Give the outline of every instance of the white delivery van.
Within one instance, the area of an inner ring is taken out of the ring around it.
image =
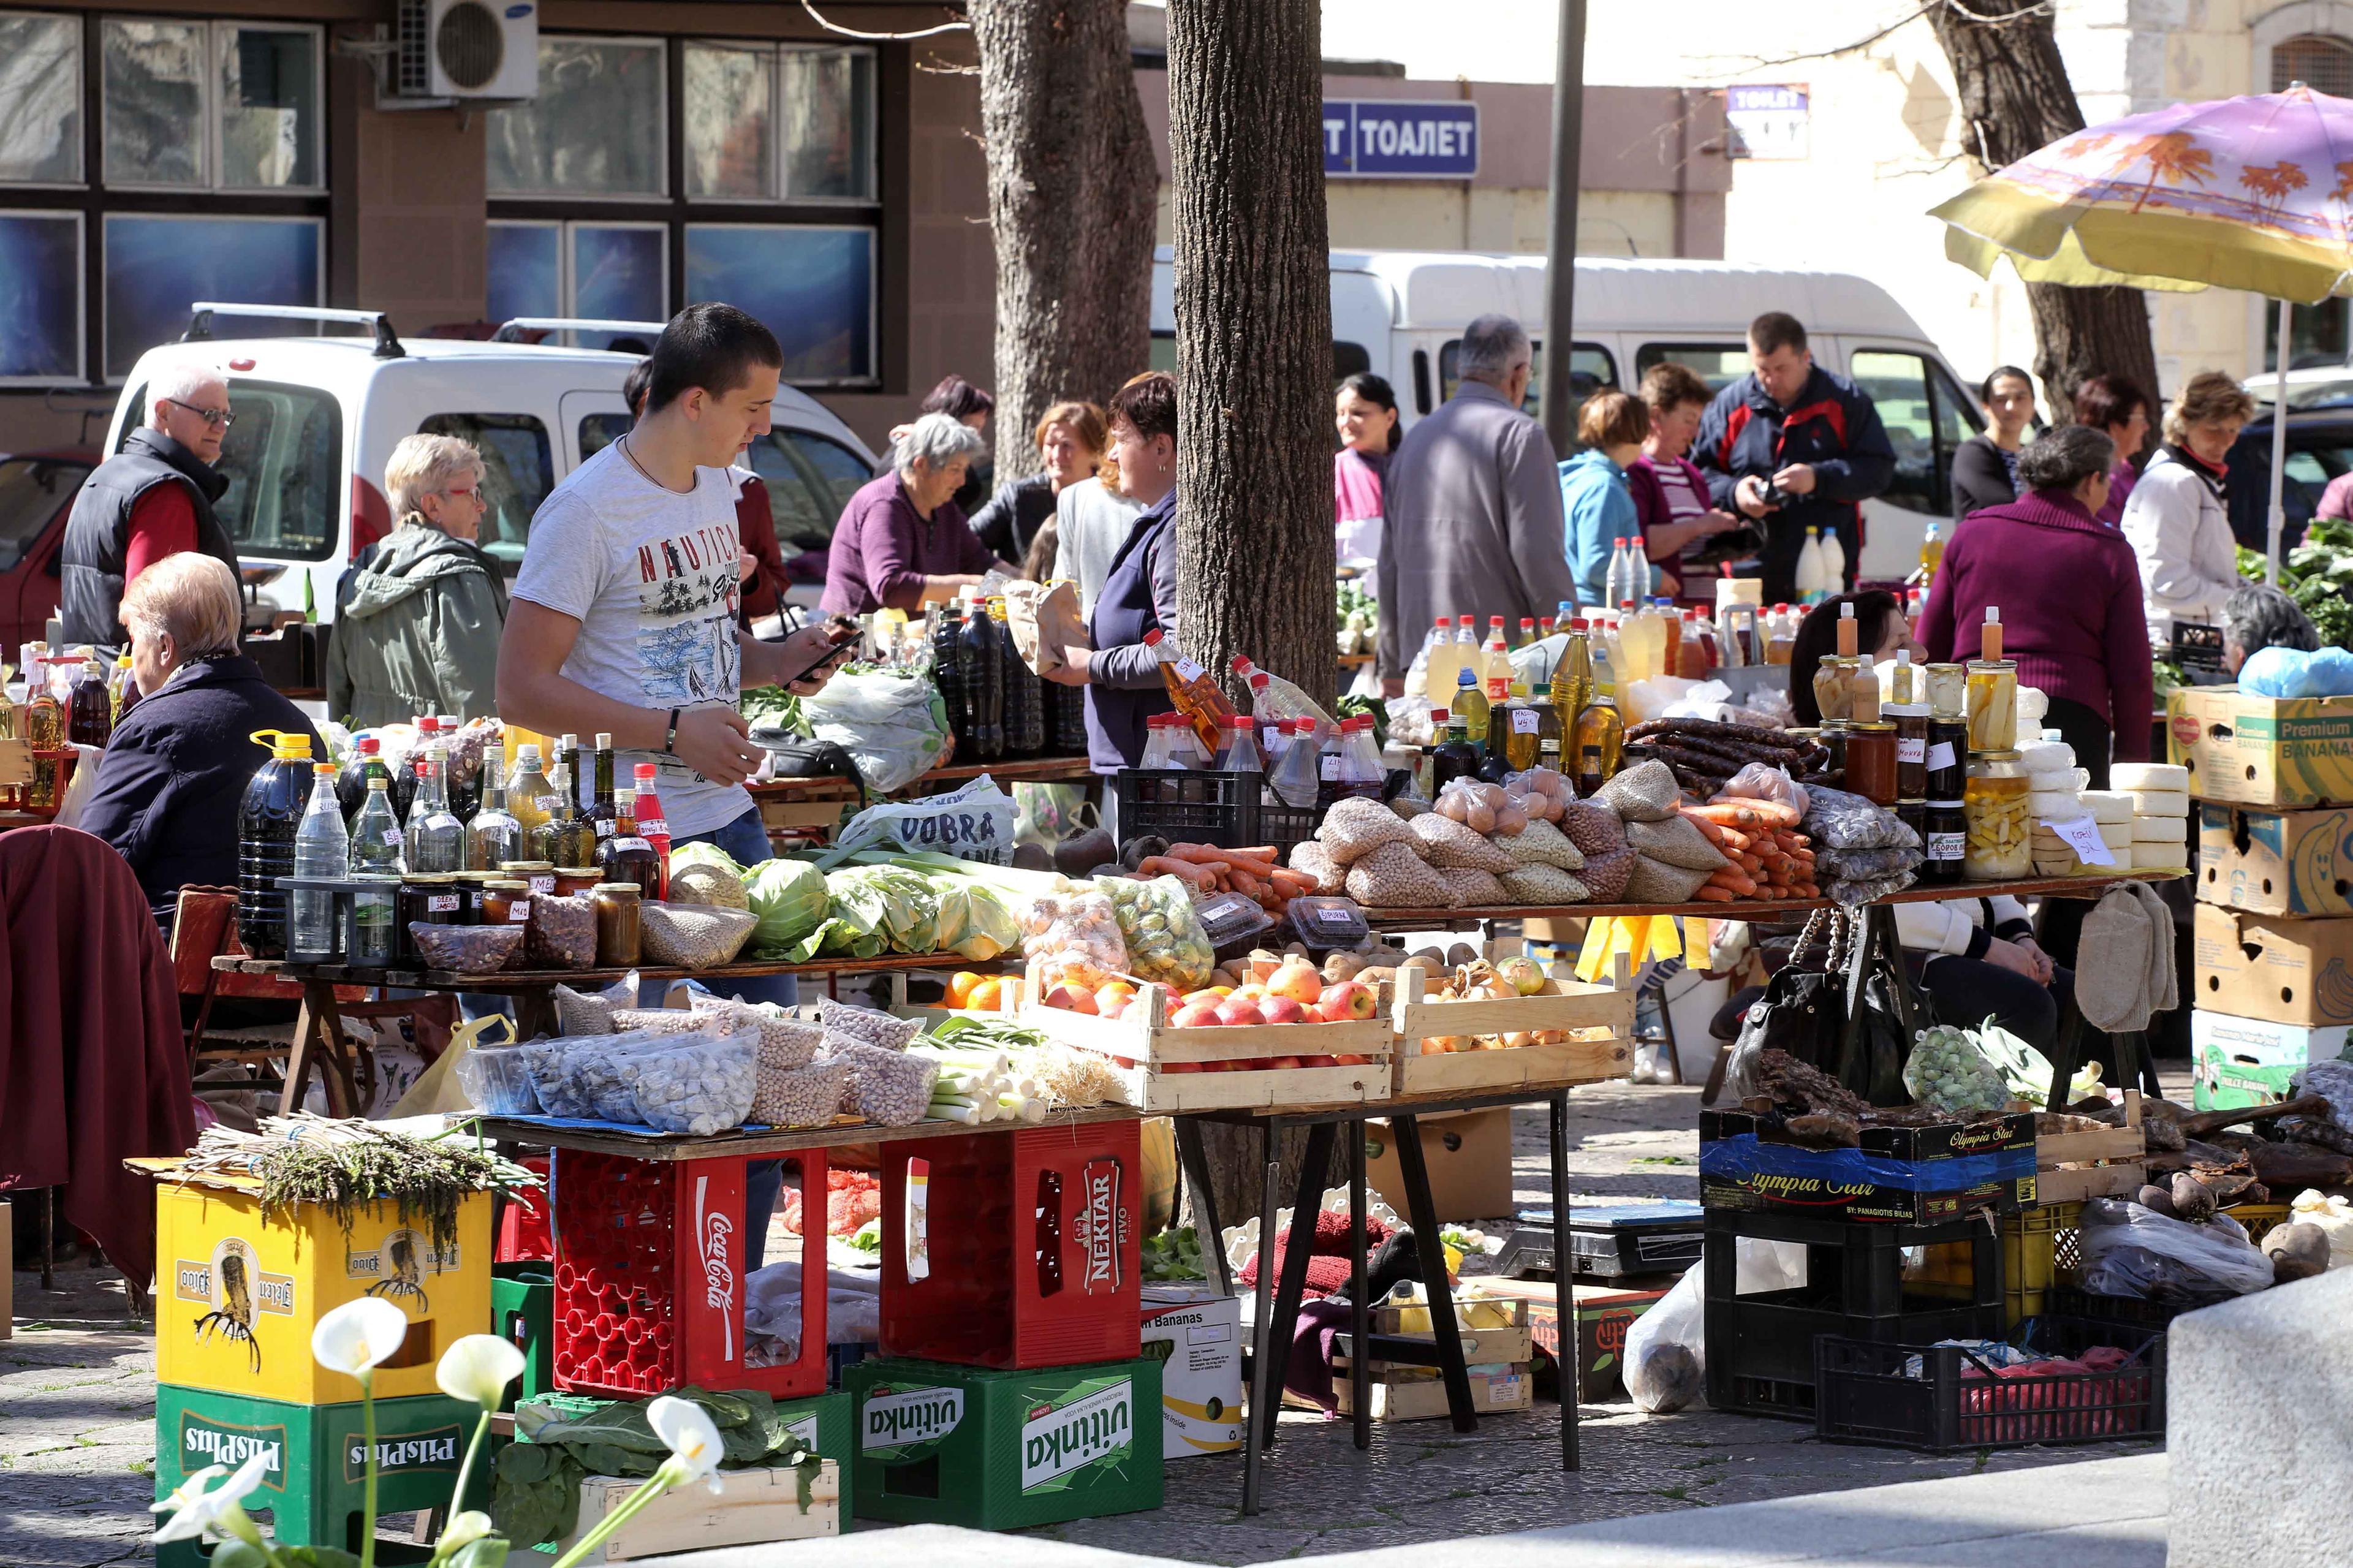
[[[111,454],[146,416],[148,383],[158,364],[193,360],[216,368],[227,382],[234,416],[218,468],[230,483],[214,510],[230,535],[258,601],[248,618],[313,606],[320,621],[332,620],[337,581],[358,549],[394,523],[382,487],[385,462],[400,439],[417,432],[459,437],[476,446],[486,464],[481,546],[512,572],[520,564],[533,512],[558,482],[630,425],[620,387],[641,353],[501,342],[396,338],[375,312],[199,305],[191,339],[145,352],[125,381],[104,449]],[[745,459],[765,479],[784,557],[826,549],[847,499],[875,472],[871,453],[849,427],[805,393],[780,388],[769,433]],[[216,313],[364,328],[370,335],[212,338],[203,335]],[[530,320],[501,329],[622,333],[650,343],[662,323]],[[815,605],[819,584],[791,594],[793,603]]]
[[[1816,363],[1852,379],[1874,399],[1897,458],[1895,476],[1887,492],[1863,508],[1866,541],[1859,571],[1865,580],[1898,581],[1916,567],[1925,524],[1950,521],[1950,466],[1955,447],[1983,426],[1976,402],[1909,314],[1880,286],[1856,276],[1701,261],[1580,258],[1577,262],[1574,394],[1579,400],[1602,385],[1632,388],[1651,365],[1670,359],[1689,365],[1715,388],[1748,371],[1745,328],[1759,313],[1784,310],[1805,324]],[[1461,329],[1482,313],[1501,312],[1518,318],[1541,346],[1546,313],[1546,260],[1541,256],[1335,251],[1330,255],[1335,379],[1369,369],[1392,383],[1407,426],[1453,394]],[[1153,300],[1154,363],[1174,369],[1173,251],[1163,246],[1155,253]],[[1525,406],[1537,413],[1543,387],[1532,383]]]

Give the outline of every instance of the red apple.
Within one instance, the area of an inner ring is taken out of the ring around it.
[[[1324,990],[1318,1007],[1319,1017],[1327,1022],[1364,1021],[1373,1017],[1377,1006],[1377,1000],[1372,989],[1355,982],[1344,982]]]
[[[1264,1021],[1271,1025],[1299,1024],[1309,1021],[1309,1016],[1300,1002],[1287,995],[1275,995],[1260,1004],[1260,1010]]]
[[[1222,1024],[1230,1026],[1241,1026],[1260,1025],[1266,1021],[1258,1005],[1252,1002],[1233,996],[1221,1003],[1217,1009],[1217,1016]]]
[[[1198,1004],[1187,1005],[1178,1011],[1168,1022],[1175,1027],[1217,1026],[1224,1022],[1216,1007]]]
[[[1269,1065],[1273,1068],[1280,1069],[1295,1068],[1306,1065],[1304,1058],[1294,1056],[1287,1056],[1271,1058]]]
[[[1090,991],[1065,985],[1054,987],[1048,994],[1047,1006],[1095,1016],[1099,1010],[1093,994]]]

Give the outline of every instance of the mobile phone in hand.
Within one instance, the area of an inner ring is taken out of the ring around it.
[[[845,646],[855,642],[862,634],[862,627],[854,617],[839,615],[827,616],[822,627],[828,640],[828,647],[811,662],[797,672],[778,683],[786,688],[798,684],[839,658]]]

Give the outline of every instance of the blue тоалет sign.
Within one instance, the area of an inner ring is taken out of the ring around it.
[[[1475,103],[1362,100],[1323,102],[1324,166],[1327,175],[1426,179],[1469,179],[1476,174],[1479,163],[1479,115]]]

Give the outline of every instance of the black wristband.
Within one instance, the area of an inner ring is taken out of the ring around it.
[[[678,732],[680,709],[674,708],[668,710],[666,737],[662,750],[667,754],[675,754],[674,749]]]

